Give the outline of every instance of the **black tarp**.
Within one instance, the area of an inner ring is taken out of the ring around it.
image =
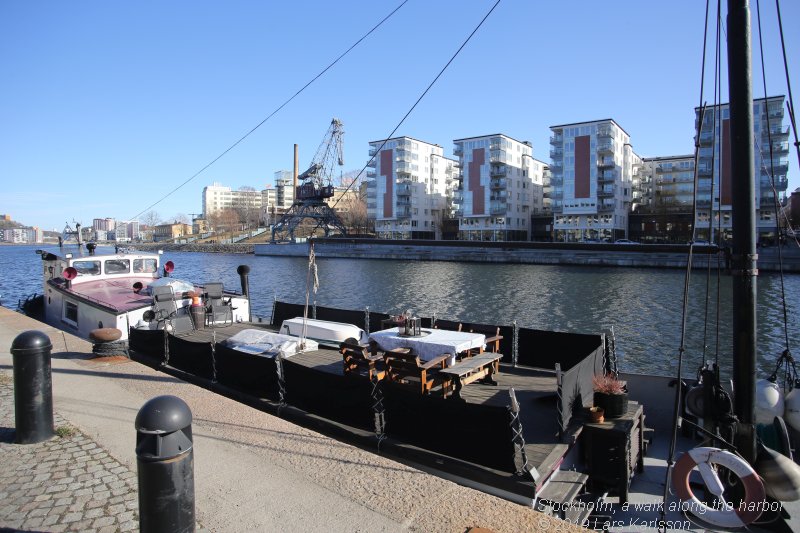
[[[164,334],[163,330],[155,330],[131,328],[129,331],[129,345],[130,349],[154,359],[161,361],[164,355]]]
[[[374,430],[371,396],[372,385],[370,381],[362,376],[345,376],[311,368],[292,362],[291,357],[283,361],[284,376],[286,387],[286,402],[291,405],[307,412],[356,427],[369,430]]]
[[[216,361],[217,379],[220,383],[238,391],[243,392],[261,398],[266,398],[274,401],[278,401],[278,383],[275,357],[246,353],[221,344],[217,344],[216,353]]]
[[[593,402],[593,375],[603,374],[603,347],[599,347],[565,372],[562,371],[561,392],[561,428],[566,429],[571,417],[583,407],[590,407]]]
[[[213,376],[212,347],[210,343],[200,342],[194,342],[171,335],[169,337],[169,347],[168,364],[173,367],[199,377],[211,380]]]
[[[276,301],[274,304],[273,313],[271,323],[274,326],[281,327],[284,320],[290,319],[303,316],[305,306],[302,304],[294,304],[280,301]]]
[[[442,398],[440,394],[422,395],[406,386],[383,381],[381,385],[384,395],[386,430],[387,435],[400,441],[456,458],[476,463],[506,472],[515,472],[514,453],[508,408],[498,405],[482,405],[462,402],[452,398]]]

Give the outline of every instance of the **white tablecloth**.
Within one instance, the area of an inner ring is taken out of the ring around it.
[[[299,338],[292,336],[274,333],[256,329],[246,329],[237,333],[224,341],[225,345],[236,350],[252,354],[261,355],[268,357],[273,357],[279,354],[283,357],[288,357],[300,351],[299,346]],[[314,350],[318,348],[318,343],[312,340],[305,339],[305,350]]]
[[[399,327],[370,333],[370,339],[376,342],[381,349],[388,350],[399,348],[411,348],[418,354],[421,360],[427,361],[445,353],[452,355],[449,365],[454,363],[456,354],[467,350],[484,346],[485,342],[485,335],[481,334],[438,329],[431,329],[423,328],[422,332],[426,332],[430,334],[417,337],[405,337],[399,335]]]

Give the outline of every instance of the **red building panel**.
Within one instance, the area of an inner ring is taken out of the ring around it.
[[[472,192],[472,206],[473,204],[472,214],[477,215],[481,215],[485,214],[485,187],[480,185],[480,168],[485,162],[485,148],[473,149],[472,160],[468,166],[469,175],[468,182],[469,191]]]
[[[392,148],[387,150],[381,150],[380,158],[381,177],[385,177],[386,191],[383,198],[383,217],[388,218],[392,217],[394,204],[393,197],[394,180],[393,175],[393,152]]]
[[[590,148],[590,136],[575,136],[575,163],[574,198],[590,198],[590,166],[591,162],[590,157],[591,153]]]

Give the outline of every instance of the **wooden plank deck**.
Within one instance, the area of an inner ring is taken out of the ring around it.
[[[500,372],[494,375],[498,385],[493,386],[475,382],[466,385],[462,391],[462,398],[469,403],[504,406],[510,405],[509,388],[514,387],[516,397],[521,407],[521,418],[526,445],[525,449],[529,462],[543,475],[549,473],[567,451],[569,446],[561,442],[558,436],[559,427],[556,403],[556,380],[554,372],[517,368],[501,365]],[[337,350],[323,348],[318,350],[301,353],[291,357],[292,362],[321,371],[339,375],[343,375],[342,356]],[[441,396],[441,389],[435,389],[432,394]]]
[[[525,442],[525,450],[529,463],[543,475],[549,474],[568,450],[568,445],[561,442],[558,436],[559,425],[556,403],[556,378],[553,372],[524,368],[516,368],[501,364],[499,373],[494,374],[497,386],[474,382],[467,385],[462,389],[462,399],[469,403],[500,406],[510,405],[509,388],[514,388],[516,397],[519,402]],[[291,362],[322,372],[343,376],[342,356],[333,346],[323,346],[317,349],[290,356]],[[245,329],[262,329],[277,332],[277,327],[268,324],[254,323],[235,323],[227,326],[196,330],[182,339],[200,343],[221,342]],[[440,387],[431,392],[434,396],[442,394]]]

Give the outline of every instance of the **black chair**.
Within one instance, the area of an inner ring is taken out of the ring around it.
[[[186,308],[178,309],[174,292],[172,286],[167,286],[153,287],[153,306],[154,318],[158,323],[160,327],[171,327],[172,333],[177,336],[187,335],[191,333],[195,330],[191,316]]]
[[[210,326],[221,325],[229,325],[233,323],[233,308],[229,297],[226,302],[224,298],[224,290],[223,283],[219,282],[205,284],[206,317]]]

